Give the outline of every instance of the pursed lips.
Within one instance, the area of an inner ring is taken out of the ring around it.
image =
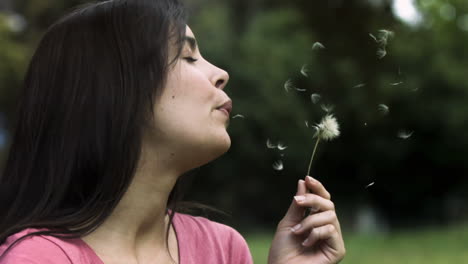
[[[232,100],[229,100],[222,105],[217,108],[216,109],[221,111],[225,113],[228,116],[230,116],[230,114],[232,111]]]

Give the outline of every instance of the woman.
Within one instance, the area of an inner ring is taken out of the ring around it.
[[[229,78],[226,72],[212,65],[201,56],[194,35],[186,23],[183,7],[177,0],[112,0],[80,7],[50,27],[41,41],[31,61],[20,97],[16,129],[3,175],[0,179],[1,196],[0,221],[0,263],[88,263],[204,263],[253,263],[247,244],[240,234],[230,227],[199,217],[178,213],[176,191],[181,175],[222,155],[230,146],[230,139],[226,129],[233,104],[224,91]],[[297,194],[284,218],[280,222],[270,250],[269,263],[336,263],[343,258],[345,250],[338,221],[329,194],[319,182],[309,178],[299,181]],[[305,208],[315,208],[314,213],[304,218]]]

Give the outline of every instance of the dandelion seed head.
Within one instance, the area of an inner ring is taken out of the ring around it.
[[[278,171],[283,170],[283,164],[281,160],[279,160],[273,163],[273,169],[277,170]]]
[[[321,43],[319,42],[315,42],[312,46],[312,50],[325,49],[325,46]]]
[[[384,115],[388,114],[389,110],[389,107],[387,105],[383,104],[379,104],[378,106],[378,110]]]
[[[339,126],[338,122],[334,116],[329,114],[324,117],[319,124],[315,125],[314,127],[316,131],[315,136],[325,141],[334,139],[340,135]]]
[[[407,139],[411,137],[414,132],[413,131],[401,130],[400,130],[397,135],[399,138],[403,139]]]
[[[300,72],[303,76],[308,77],[309,70],[308,69],[306,64],[304,64],[301,69]]]
[[[233,119],[236,118],[246,118],[244,116],[240,114],[237,114],[232,117]]]
[[[315,104],[319,102],[321,98],[321,96],[319,94],[315,93],[313,94],[311,94],[311,101]]]

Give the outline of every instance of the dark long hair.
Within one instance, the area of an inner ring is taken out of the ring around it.
[[[28,235],[50,235],[61,238],[77,238],[92,232],[109,216],[123,196],[132,180],[140,155],[143,131],[149,127],[153,113],[155,99],[161,92],[169,68],[180,55],[186,26],[185,9],[178,0],[112,0],[83,5],[62,18],[47,30],[31,60],[19,99],[15,130],[3,173],[0,177],[0,245],[10,235],[27,228],[44,228],[48,230],[32,233]],[[171,209],[170,224],[174,216],[177,198],[173,190],[170,195],[167,209]],[[177,54],[175,58],[169,58],[169,46],[175,43]]]

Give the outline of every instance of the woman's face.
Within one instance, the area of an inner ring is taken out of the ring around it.
[[[155,115],[156,139],[158,148],[164,146],[173,155],[177,155],[192,162],[191,166],[197,167],[218,157],[227,151],[231,143],[230,138],[226,130],[229,123],[229,111],[217,109],[231,100],[224,91],[225,86],[228,82],[229,76],[227,72],[211,64],[202,57],[197,47],[194,34],[187,25],[185,43],[181,54],[174,66],[169,71],[166,85],[160,97],[155,102]],[[176,55],[172,49],[170,59]]]

